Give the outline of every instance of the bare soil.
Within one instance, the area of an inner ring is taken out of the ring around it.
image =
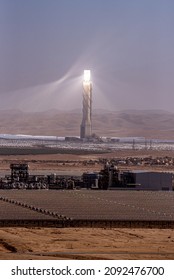
[[[170,229],[128,229],[84,228],[26,228],[0,228],[0,259],[91,259],[155,259],[174,259],[174,230]]]

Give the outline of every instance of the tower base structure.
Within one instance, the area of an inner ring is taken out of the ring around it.
[[[82,122],[80,129],[80,138],[83,138],[81,139],[86,138],[90,138],[92,134],[92,131],[91,124],[83,124]]]

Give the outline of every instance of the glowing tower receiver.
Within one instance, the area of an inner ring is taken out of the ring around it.
[[[80,131],[80,138],[86,138],[90,137],[92,133],[91,122],[92,101],[92,86],[91,79],[90,70],[84,70],[83,87],[83,114],[81,126]]]

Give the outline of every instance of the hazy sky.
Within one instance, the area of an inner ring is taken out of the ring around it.
[[[93,85],[93,107],[115,110],[132,109],[162,109],[174,112],[174,0],[27,0],[0,0],[0,109],[17,108],[29,111],[35,111],[48,110],[52,108],[63,109],[81,108],[82,98],[82,77],[84,69],[91,69]]]

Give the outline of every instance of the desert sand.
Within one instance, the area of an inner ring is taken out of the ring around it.
[[[103,228],[52,228],[0,228],[0,259],[63,259],[104,259],[108,260],[113,259],[174,259],[174,230],[170,229],[119,229],[115,228],[111,229]]]

